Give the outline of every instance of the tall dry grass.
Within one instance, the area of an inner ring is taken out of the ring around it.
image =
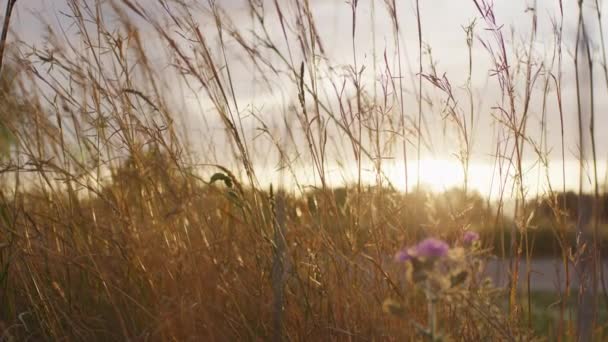
[[[349,2],[352,63],[341,67],[332,63],[310,1],[245,1],[247,16],[232,13],[216,1],[99,1],[67,0],[60,27],[49,25],[43,47],[17,39],[5,50],[10,15],[5,15],[0,56],[4,56],[1,121],[8,148],[2,156],[0,204],[0,327],[3,340],[415,340],[419,337],[411,326],[382,312],[385,298],[400,298],[409,319],[427,321],[424,295],[407,285],[403,268],[390,260],[395,250],[429,235],[455,242],[467,228],[481,231],[490,254],[510,260],[508,289],[502,290],[481,282],[438,311],[443,328],[458,340],[529,340],[546,335],[562,340],[602,338],[604,322],[599,319],[600,278],[602,221],[596,146],[594,88],[580,85],[578,68],[587,68],[591,83],[599,65],[608,84],[603,38],[600,59],[593,55],[586,34],[579,35],[583,53],[572,61],[577,69],[577,95],[563,93],[562,67],[568,62],[563,41],[563,15],[553,19],[555,35],[549,65],[536,49],[538,12],[531,4],[528,44],[514,46],[491,2],[472,0],[478,18],[463,29],[463,45],[469,50],[465,97],[434,62],[430,47],[426,47],[421,10],[430,5],[415,0],[418,70],[406,72],[403,24],[398,1],[372,2],[371,23],[382,10],[390,21],[392,47],[380,53],[373,49],[373,67],[360,60],[359,40],[360,26],[362,0]],[[573,218],[566,207],[565,163],[561,190],[549,181],[548,119],[561,121],[561,160],[566,160],[563,97],[575,96],[578,101],[581,170],[590,158],[593,163],[594,205],[584,207],[581,184],[577,242],[571,240]],[[463,189],[436,195],[412,185],[407,164],[416,163],[420,175],[421,151],[429,147],[427,115],[439,115],[456,135],[457,157],[464,174]],[[576,290],[568,279],[554,296],[560,309],[553,331],[533,331],[532,259],[536,243],[556,243],[566,272],[585,272],[592,276]],[[495,204],[469,189],[469,173],[478,117],[491,115],[497,137],[493,160],[498,194]],[[485,72],[501,91],[489,113],[475,105],[472,77]],[[525,185],[526,160],[537,160],[549,186],[537,199]],[[533,240],[535,212],[548,207],[550,242]],[[346,174],[354,164],[356,176],[346,188],[336,188],[330,178],[335,158]],[[280,89],[290,95],[284,107],[256,108],[256,100]],[[401,159],[405,187],[398,190],[385,170],[388,159]],[[472,51],[474,45],[486,49],[493,70],[476,70]],[[204,127],[196,138],[189,113],[192,98],[200,105]],[[259,163],[278,162],[272,188],[266,188]],[[540,132],[529,129],[535,99],[542,99]],[[510,187],[516,204],[512,220],[504,211]],[[575,310],[566,304],[577,290],[579,325],[574,325]],[[362,174],[371,166],[374,180],[367,183]],[[556,101],[559,113],[548,112],[548,101]],[[253,79],[251,88],[243,84],[243,72]],[[315,181],[309,182],[298,175],[302,168]],[[253,92],[250,104],[242,104],[246,92]],[[584,154],[587,142],[592,145],[592,158]],[[517,287],[521,276],[528,280],[525,289]],[[22,3],[9,0],[8,12]],[[590,116],[589,130],[584,129],[584,115]],[[597,21],[601,24],[601,8],[596,4]],[[578,27],[584,32],[583,14]]]

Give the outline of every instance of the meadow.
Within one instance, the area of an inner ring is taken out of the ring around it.
[[[602,1],[522,1],[515,5],[484,0],[440,1],[354,0],[338,2],[315,0],[157,0],[68,0],[39,5],[21,0],[6,0],[0,44],[0,341],[266,341],[601,341],[608,338],[608,291],[604,260],[608,247],[608,141],[603,131],[608,127],[608,72],[603,31]],[[448,17],[467,18],[453,30]]]

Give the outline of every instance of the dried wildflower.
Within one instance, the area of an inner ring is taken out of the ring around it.
[[[451,248],[448,253],[448,257],[452,260],[457,261],[464,259],[465,255],[465,249],[462,247],[453,247],[455,248]]]

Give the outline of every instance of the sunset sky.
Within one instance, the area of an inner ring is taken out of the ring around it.
[[[469,104],[465,88],[468,71],[468,51],[463,27],[477,19],[472,54],[474,67],[472,81],[476,117],[473,127],[472,157],[470,171],[470,186],[485,194],[496,195],[498,177],[494,154],[503,129],[492,116],[497,114],[494,108],[501,105],[502,93],[495,77],[489,75],[492,67],[488,51],[481,43],[491,38],[472,1],[460,0],[421,0],[422,35],[424,44],[430,48],[437,73],[449,79],[461,107],[466,110]],[[458,141],[452,126],[442,118],[440,104],[446,97],[423,80],[423,93],[434,105],[423,104],[424,140],[429,144],[422,148],[420,164],[421,182],[436,191],[462,184],[462,171],[454,154],[458,152]],[[234,43],[228,46],[235,89],[247,134],[254,138],[259,123],[246,113],[249,108],[257,113],[281,136],[283,117],[297,100],[297,88],[277,77],[270,90],[256,83],[260,78],[242,58],[244,53]],[[366,66],[362,76],[364,87],[370,93],[379,89],[385,52],[394,65],[394,42],[391,23],[383,1],[360,0],[357,10],[356,57],[359,67]],[[326,51],[327,63],[336,72],[325,74],[320,86],[332,92],[331,81],[342,83],[345,67],[354,63],[351,34],[352,7],[345,1],[311,0],[311,7]],[[573,59],[578,11],[575,0],[565,0],[562,91],[564,113],[566,186],[571,189],[578,188],[578,141],[575,80]],[[12,33],[28,44],[44,49],[45,25],[40,22],[45,21],[56,31],[62,26],[69,38],[70,27],[65,15],[69,10],[62,1],[18,1]],[[402,37],[402,60],[406,115],[415,122],[418,111],[417,97],[418,41],[414,1],[397,1]],[[204,98],[185,94],[179,90],[173,95],[185,119],[185,130],[193,143],[193,151],[207,153],[209,144],[224,133],[222,123],[210,114],[210,105]],[[494,10],[513,56],[523,57],[528,45],[532,19],[531,10],[536,2],[529,0],[497,0]],[[596,17],[590,12],[587,17],[596,64],[595,82],[596,140],[600,179],[604,179],[608,154],[608,114],[608,99],[605,78],[599,71],[601,53]],[[560,122],[555,87],[551,86],[546,100],[547,136],[550,164],[548,175],[554,188],[562,189],[562,174]],[[536,55],[535,66],[550,63],[555,37],[552,24],[559,21],[559,1],[539,0],[537,4],[538,24],[537,36],[533,49]],[[354,180],[356,164],[346,143],[336,143],[332,149],[332,156],[328,162],[328,176],[338,184]],[[541,73],[533,90],[527,132],[540,140],[540,126],[546,73]],[[544,168],[538,168],[536,155],[528,143],[525,148],[524,167],[528,172],[524,182],[532,193],[546,191]],[[260,171],[261,182],[271,182],[276,176],[276,162],[268,153],[268,142],[257,138],[253,143],[254,162]],[[222,0],[217,2],[232,19],[237,27],[247,30],[251,27],[251,17],[243,1]],[[401,153],[398,149],[386,163],[386,172],[394,186],[403,187],[405,183]],[[411,137],[408,147],[410,184],[416,183],[418,164],[416,157],[416,137]],[[280,39],[281,31],[270,1],[266,1],[270,34]],[[155,50],[154,34],[150,32],[150,51],[161,68],[169,63],[163,53]],[[203,5],[198,19],[203,30],[214,37],[213,24],[206,15]],[[297,169],[299,181],[314,183],[316,178],[308,170]],[[519,112],[523,106],[523,83],[516,81]],[[424,73],[430,73],[430,57],[426,54],[422,56]],[[215,160],[220,159],[227,146],[215,146]],[[168,72],[166,77],[180,89],[184,86]],[[369,164],[365,178],[373,183],[374,175]],[[142,23],[143,33],[151,29]],[[374,75],[374,61],[377,67]]]

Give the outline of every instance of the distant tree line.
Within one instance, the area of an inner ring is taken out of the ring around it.
[[[556,193],[554,201],[546,197],[539,201],[540,204],[536,210],[536,216],[543,218],[554,218],[556,214],[556,209],[560,209],[560,214],[564,215],[565,214],[569,221],[576,220],[578,216],[580,207],[593,208],[595,196],[587,193],[583,194],[579,197],[579,194],[573,191]],[[601,222],[608,222],[608,193],[600,194],[597,209],[597,213],[599,216]]]

